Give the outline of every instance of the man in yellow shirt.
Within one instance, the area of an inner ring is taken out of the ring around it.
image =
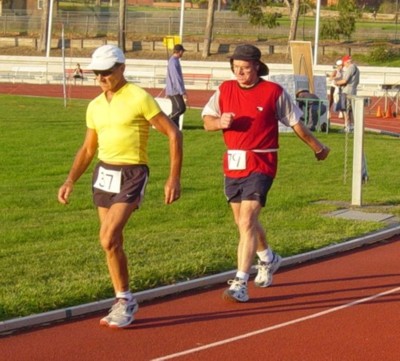
[[[99,161],[93,173],[93,199],[98,211],[100,222],[100,242],[105,252],[109,272],[116,296],[116,301],[107,316],[101,319],[100,324],[115,328],[127,327],[134,320],[134,315],[138,309],[138,305],[130,290],[127,258],[123,249],[123,230],[132,213],[139,207],[142,201],[149,174],[147,163],[147,147],[150,128],[152,126],[169,138],[170,172],[164,188],[165,203],[170,204],[180,198],[180,179],[182,163],[182,134],[176,126],[160,109],[153,97],[137,85],[128,83],[124,76],[125,58],[122,50],[112,44],[99,47],[93,54],[89,69],[93,70],[103,92],[90,103],[87,109],[86,119],[87,129],[84,141],[77,153],[66,180],[57,193],[60,204],[67,204],[75,183],[86,170],[92,161],[97,150]]]

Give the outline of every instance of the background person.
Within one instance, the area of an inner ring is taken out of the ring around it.
[[[328,157],[329,149],[316,139],[300,120],[302,113],[285,90],[280,85],[260,78],[268,74],[268,67],[261,60],[261,51],[253,45],[244,44],[237,46],[230,60],[231,67],[236,79],[223,82],[208,102],[201,113],[206,131],[222,131],[227,150],[224,155],[223,166],[225,178],[225,195],[230,204],[240,236],[237,253],[237,271],[235,279],[228,282],[230,286],[224,293],[223,297],[227,300],[238,302],[245,302],[249,299],[247,285],[251,268],[256,254],[259,258],[257,275],[254,284],[259,287],[268,287],[272,282],[272,275],[280,267],[281,257],[272,251],[267,242],[265,231],[259,220],[259,215],[266,202],[268,192],[276,175],[279,127],[278,120],[287,126],[291,126],[298,137],[310,147],[319,161]]]
[[[83,71],[79,63],[78,64],[77,62],[76,67],[73,72],[74,85],[76,85],[76,80],[79,79],[81,80],[81,84],[83,84],[83,78],[84,80]]]
[[[342,88],[342,93],[345,97],[344,108],[345,106],[344,117],[344,132],[348,133],[354,131],[354,115],[352,107],[352,101],[347,95],[357,95],[357,88],[359,84],[360,78],[360,72],[357,66],[353,62],[351,55],[347,55],[342,58],[343,66],[343,75],[341,79],[336,80],[336,84]],[[369,179],[366,157],[363,151],[362,166],[362,182],[367,183]]]
[[[359,84],[360,80],[360,72],[357,66],[354,64],[350,55],[347,55],[342,58],[343,68],[343,75],[341,79],[335,81],[335,85],[342,87],[342,93],[345,97],[344,125],[344,132],[352,132],[354,122],[353,115],[352,102],[348,95],[357,95],[357,88]]]
[[[329,111],[328,117],[330,120],[330,113],[334,104],[338,104],[341,90],[339,86],[337,86],[335,82],[340,79],[342,78],[342,72],[343,64],[341,59],[337,60],[333,70],[328,76],[331,86],[330,84],[329,95],[328,93],[329,99],[329,107],[328,111]],[[337,112],[337,109],[333,109],[333,111]]]
[[[319,98],[316,94],[311,93],[306,89],[300,90],[296,93],[296,99],[300,108],[303,112],[304,115],[301,118],[307,126],[309,130],[314,131],[316,130],[320,122],[320,118],[326,113],[326,106]],[[326,131],[326,123],[321,123],[321,131]]]
[[[89,69],[92,69],[103,92],[88,104],[86,116],[87,131],[84,141],[77,153],[66,180],[57,193],[60,204],[67,204],[75,183],[86,170],[97,152],[99,160],[93,174],[93,199],[98,211],[100,222],[100,242],[105,253],[109,272],[117,300],[107,316],[101,319],[100,324],[116,328],[128,326],[134,319],[134,314],[138,309],[138,305],[130,290],[127,260],[123,247],[123,230],[131,215],[141,204],[149,175],[147,148],[150,125],[169,137],[170,165],[169,176],[164,187],[165,203],[169,204],[180,198],[180,178],[182,159],[182,134],[175,125],[160,109],[153,97],[135,84],[128,83],[124,77],[125,65],[125,58],[122,50],[113,45],[105,45],[98,48],[93,54]]]
[[[169,116],[179,128],[179,118],[186,110],[187,96],[180,61],[185,51],[184,47],[180,44],[176,44],[173,49],[173,53],[168,62],[166,82],[166,96],[171,100],[172,104],[172,111]]]

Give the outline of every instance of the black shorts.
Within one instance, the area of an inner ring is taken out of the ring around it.
[[[228,202],[239,203],[244,200],[258,200],[262,207],[265,207],[268,192],[271,187],[273,182],[273,178],[267,175],[259,173],[253,173],[247,177],[239,178],[235,178],[225,177],[225,195]]]
[[[137,202],[138,208],[143,199],[145,190],[149,176],[149,170],[147,165],[110,165],[100,161],[96,166],[93,172],[92,183],[93,198],[94,204],[98,207],[110,208],[114,203],[132,203]],[[121,173],[120,191],[117,193],[106,191],[99,189],[94,186],[99,175],[99,168],[101,167],[107,170],[120,171]]]

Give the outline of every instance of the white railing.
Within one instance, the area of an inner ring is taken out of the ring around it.
[[[63,80],[63,63],[61,57],[31,57],[9,56],[0,56],[0,82],[27,82],[60,84]],[[186,61],[182,60],[183,73],[187,75],[187,89],[215,90],[223,80],[232,78],[232,73],[228,62]],[[126,75],[128,79],[133,81],[144,87],[164,89],[165,85],[165,79],[167,64],[167,60],[126,59]],[[383,85],[388,85],[395,89],[400,85],[400,72],[399,68],[379,67],[370,67],[360,66],[360,82],[358,95],[371,96],[381,95],[385,90]],[[293,74],[293,68],[291,64],[268,64],[271,75],[286,75]],[[84,70],[89,63],[90,58],[69,58],[64,61],[66,69],[75,68],[76,63],[80,63]],[[314,75],[324,76],[332,71],[332,66],[324,65],[316,65],[314,69]],[[16,76],[16,69],[28,69],[32,70],[28,77]],[[34,74],[33,69],[40,69],[39,74]],[[85,85],[93,85],[94,81],[87,81]]]

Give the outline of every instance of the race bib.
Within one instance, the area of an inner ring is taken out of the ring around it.
[[[246,169],[246,151],[244,150],[228,150],[228,169],[231,170],[242,170]]]
[[[100,166],[99,169],[97,178],[95,184],[94,182],[94,187],[103,191],[111,193],[119,193],[121,188],[121,171],[111,170],[106,169]]]

